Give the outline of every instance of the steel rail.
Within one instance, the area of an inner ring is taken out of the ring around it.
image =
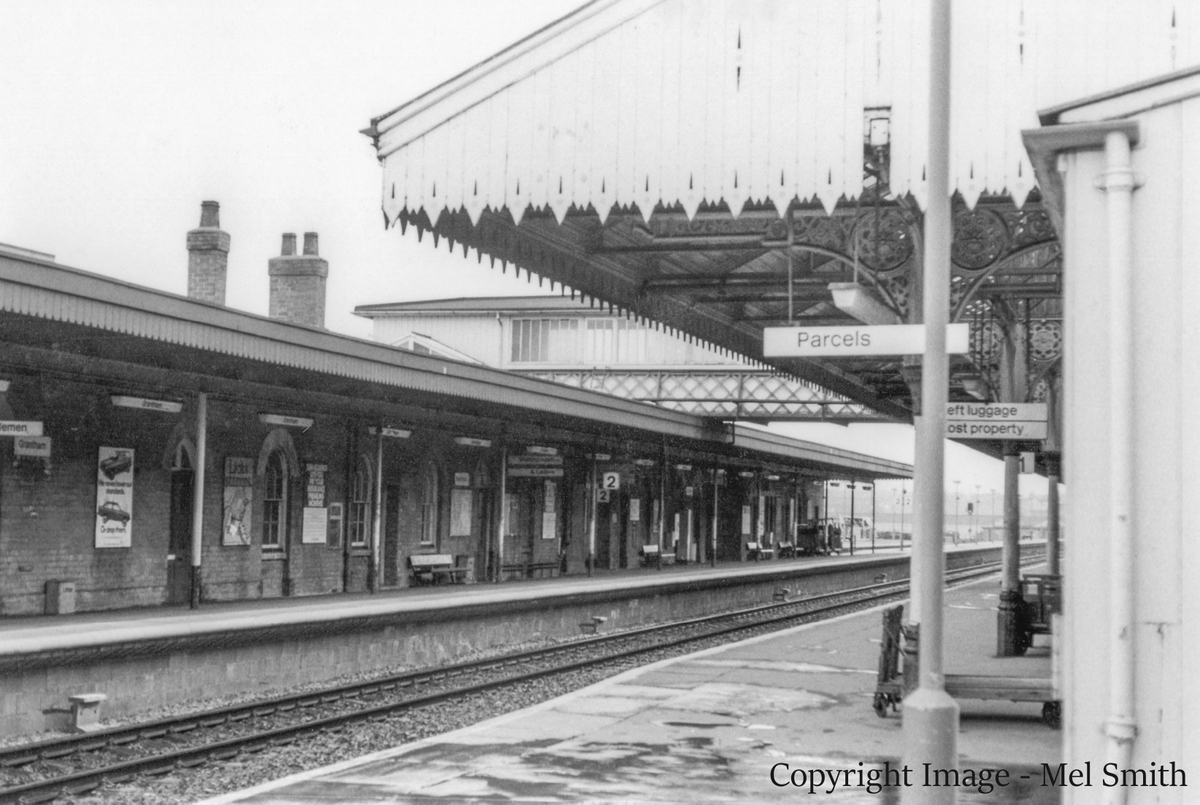
[[[542,668],[303,722],[19,785],[0,790],[0,802],[48,802],[64,794],[81,795],[107,782],[120,783],[140,774],[155,775],[234,757],[243,752],[254,753],[313,733],[337,731],[351,723],[379,719],[403,711],[501,687],[605,664],[639,655],[787,621],[804,619],[897,596],[907,591],[908,578],[734,611],[661,624],[574,641],[570,644],[527,651],[359,683],[228,707],[201,713],[44,742],[0,749],[0,765],[9,767],[150,739],[318,705],[399,689],[472,672],[524,664],[624,640],[726,620],[739,621],[723,627]],[[985,563],[947,573],[947,582],[959,582],[995,572],[999,563]],[[778,613],[746,622],[749,618],[774,612]],[[860,596],[835,603],[833,599]]]

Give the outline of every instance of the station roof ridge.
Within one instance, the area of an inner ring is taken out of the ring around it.
[[[363,382],[543,411],[551,400],[556,414],[609,425],[617,421],[627,428],[734,449],[751,449],[785,461],[831,462],[830,448],[785,437],[769,442],[752,438],[754,445],[740,443],[749,430],[740,426],[716,428],[701,417],[490,368],[410,352],[386,344],[238,310],[20,254],[0,253],[0,313],[99,329],[156,342]],[[861,455],[862,473],[887,477],[911,477],[912,467]]]
[[[359,305],[354,308],[354,314],[368,318],[375,314],[395,311],[408,313],[429,312],[493,312],[539,310],[573,310],[601,312],[579,299],[555,294],[551,295],[460,297]]]

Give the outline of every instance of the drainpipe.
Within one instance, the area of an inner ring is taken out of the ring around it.
[[[1105,729],[1108,740],[1107,760],[1120,769],[1129,768],[1137,729],[1135,714],[1135,597],[1134,593],[1133,466],[1134,451],[1132,417],[1134,411],[1132,344],[1133,337],[1132,198],[1135,180],[1131,165],[1129,138],[1125,132],[1111,131],[1105,137],[1106,170],[1101,179],[1101,186],[1107,193],[1107,207],[1110,315],[1110,495],[1112,514],[1109,566],[1111,612],[1110,635],[1110,704]],[[1126,803],[1127,791],[1122,787],[1106,789],[1106,803]]]
[[[196,464],[193,477],[192,534],[191,547],[190,608],[195,609],[200,606],[204,492],[205,484],[207,428],[207,394],[200,391],[197,398]]]

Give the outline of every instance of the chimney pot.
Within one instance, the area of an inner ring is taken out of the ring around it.
[[[296,253],[296,235],[293,233],[283,233],[281,256],[294,256]]]
[[[219,204],[215,201],[203,201],[202,204],[200,227],[205,228],[219,228]]]
[[[303,254],[307,255],[318,256],[318,233],[314,232],[305,232],[304,237]]]

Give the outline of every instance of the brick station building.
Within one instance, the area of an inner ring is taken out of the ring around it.
[[[786,542],[798,524],[820,516],[820,479],[908,477],[910,467],[512,374],[331,333],[322,327],[327,271],[315,233],[306,233],[300,255],[293,235],[284,235],[281,255],[270,259],[270,318],[225,308],[226,261],[232,238],[219,228],[217,204],[204,202],[200,227],[188,233],[188,298],[57,265],[50,256],[5,247],[0,254],[0,616],[382,590],[413,583],[407,557],[420,554],[450,555],[467,582],[584,571],[592,553],[595,568],[635,567],[643,545],[654,544],[684,562],[721,558],[744,559],[749,541]],[[623,481],[609,503],[597,504],[591,491],[605,472]]]

